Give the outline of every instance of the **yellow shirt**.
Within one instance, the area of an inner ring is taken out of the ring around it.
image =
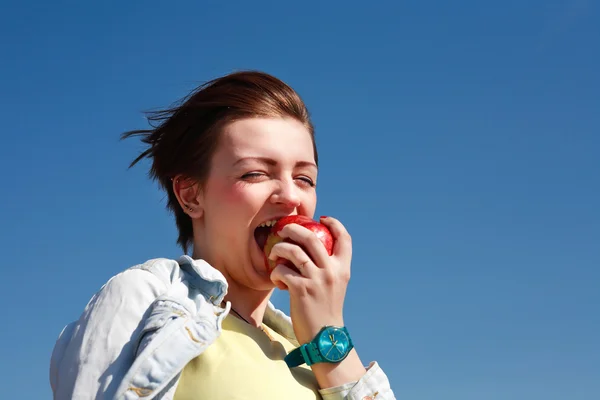
[[[189,362],[182,372],[175,395],[173,400],[201,400],[205,399],[218,400],[267,400],[274,399],[298,400],[321,399],[315,377],[310,368],[305,365],[291,369],[286,365],[284,358],[287,353],[297,347],[297,343],[292,343],[263,323],[262,329],[252,326],[230,314],[223,320],[221,336],[199,356]]]

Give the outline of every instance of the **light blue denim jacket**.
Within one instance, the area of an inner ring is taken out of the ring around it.
[[[172,400],[183,368],[215,341],[220,334],[222,321],[230,312],[230,303],[221,306],[227,291],[227,282],[221,273],[204,261],[182,256],[179,260],[153,259],[124,271],[110,279],[91,299],[80,318],[65,327],[58,338],[51,357],[50,381],[55,400],[72,399],[151,399]],[[319,390],[325,400],[344,399],[360,400],[383,399],[394,399],[387,377],[374,361],[361,380],[336,387]],[[297,344],[289,317],[269,304],[262,322]]]

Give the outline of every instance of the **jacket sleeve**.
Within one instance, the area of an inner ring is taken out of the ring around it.
[[[367,369],[367,371],[359,381],[348,383],[340,386],[319,390],[323,400],[395,400],[395,396],[390,387],[390,384],[386,375],[376,362],[372,362]]]
[[[129,269],[111,278],[89,302],[79,320],[66,327],[57,341],[51,360],[50,380],[55,400],[70,399],[112,399],[123,377],[134,361],[137,345],[143,328],[142,323],[151,305],[168,288],[158,277],[147,271],[140,269]]]

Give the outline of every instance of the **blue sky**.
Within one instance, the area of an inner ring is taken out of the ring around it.
[[[318,214],[337,216],[349,228],[354,240],[353,276],[346,304],[346,319],[363,361],[377,360],[387,373],[398,398],[460,400],[589,400],[600,393],[600,187],[598,177],[600,170],[600,7],[592,0],[528,1],[314,2],[40,2],[0,2],[0,116],[2,120],[0,153],[2,249],[0,292],[4,306],[1,342],[0,383],[4,398],[49,399],[48,367],[51,350],[62,327],[79,316],[90,297],[115,273],[152,257],[179,257],[174,224],[166,212],[164,195],[146,177],[146,164],[127,170],[128,163],[142,147],[134,141],[119,142],[120,132],[145,126],[142,111],[170,104],[204,81],[238,69],[263,69],[287,81],[304,97],[315,120],[321,159]],[[287,310],[286,295],[276,294],[275,303]]]

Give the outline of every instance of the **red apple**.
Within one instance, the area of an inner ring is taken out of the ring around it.
[[[333,252],[333,236],[327,227],[319,222],[305,216],[297,215],[280,218],[275,225],[271,229],[264,246],[265,262],[265,266],[270,273],[278,264],[283,264],[294,270],[298,271],[296,267],[288,260],[280,257],[273,261],[268,258],[272,248],[275,244],[285,240],[278,235],[278,233],[287,225],[293,223],[300,225],[310,230],[318,237],[325,247],[328,254],[331,256]],[[291,240],[285,239],[288,242],[292,242]]]

